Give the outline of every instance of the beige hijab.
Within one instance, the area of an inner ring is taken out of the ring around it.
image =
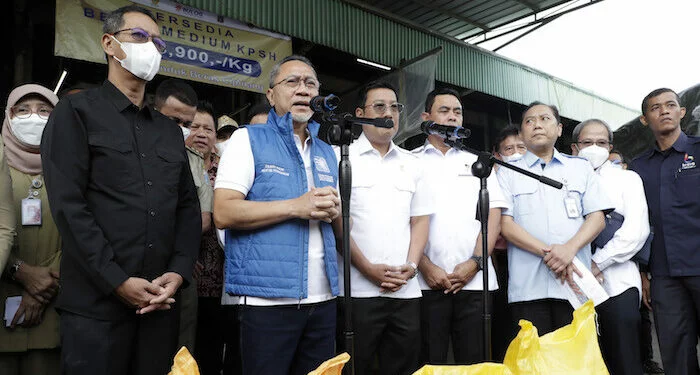
[[[5,146],[5,155],[9,166],[17,170],[30,175],[39,175],[42,171],[40,151],[40,147],[29,145],[19,140],[13,133],[10,124],[10,109],[24,97],[31,94],[36,94],[42,96],[55,107],[59,100],[57,96],[52,91],[45,87],[35,84],[26,84],[17,87],[10,93],[6,107],[2,133],[3,142]]]

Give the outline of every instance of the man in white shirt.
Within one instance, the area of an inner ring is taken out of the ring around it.
[[[481,227],[477,215],[480,179],[472,175],[471,166],[478,156],[449,147],[440,135],[429,135],[424,146],[413,151],[423,162],[425,170],[424,178],[428,181],[435,205],[435,212],[432,216],[428,242],[419,266],[420,273],[418,278],[422,291],[421,307],[422,359],[425,363],[446,365],[450,338],[452,342],[454,359],[457,364],[471,364],[483,361],[485,357],[483,350],[483,262]],[[457,92],[450,89],[437,89],[428,94],[422,118],[442,125],[461,126],[463,120],[461,103]],[[489,191],[488,244],[489,253],[492,252],[500,230],[501,207],[506,207],[495,173],[487,178],[487,187]],[[489,257],[489,291],[492,291],[489,305],[493,304],[493,293],[498,287],[495,270]]]
[[[337,163],[332,147],[316,138],[320,125],[311,119],[310,99],[319,93],[319,84],[315,70],[306,57],[292,55],[282,60],[272,69],[267,97],[273,108],[268,115],[267,124],[245,128],[234,132],[220,162],[215,186],[214,219],[217,227],[226,229],[224,283],[226,293],[241,296],[239,313],[241,342],[242,373],[267,375],[306,374],[334,355],[336,314],[335,297],[338,293],[335,236],[331,224],[339,215],[339,200],[337,196]]]
[[[350,160],[353,168],[351,206],[352,227],[351,232],[351,294],[353,298],[353,324],[355,336],[355,370],[357,375],[369,374],[375,355],[379,358],[380,374],[410,374],[417,370],[420,345],[420,288],[415,276],[427,240],[432,203],[424,182],[419,159],[407,151],[396,146],[391,140],[398,130],[399,115],[404,106],[398,102],[395,89],[386,83],[370,83],[362,92],[356,116],[368,118],[391,118],[395,127],[388,129],[363,124],[363,133],[350,147]],[[339,265],[341,286],[343,268]]]
[[[624,217],[624,222],[614,235],[603,247],[596,250],[592,257],[591,269],[611,298],[597,307],[600,335],[601,351],[611,375],[643,373],[641,354],[636,345],[640,340],[641,317],[639,311],[641,291],[641,280],[638,267],[632,258],[644,244],[649,234],[648,210],[642,180],[635,172],[618,168],[609,161],[609,152],[612,148],[613,134],[608,125],[601,120],[591,119],[581,123],[574,129],[572,139],[577,141],[571,145],[572,154],[586,158],[600,177],[601,186],[612,202],[616,212]]]

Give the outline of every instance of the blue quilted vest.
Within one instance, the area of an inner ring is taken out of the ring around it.
[[[225,289],[228,294],[269,298],[293,298],[302,299],[308,297],[308,262],[309,224],[307,220],[293,219],[255,230],[227,230],[225,249]],[[279,118],[273,109],[269,112],[267,124],[247,127],[255,164],[255,179],[245,200],[256,201],[275,201],[297,198],[308,191],[306,175],[303,159],[295,145],[291,113]],[[312,170],[316,187],[336,186],[338,177],[337,162],[333,148],[316,137],[320,126],[317,122],[309,122],[308,129],[312,137],[310,148]],[[338,295],[338,274],[334,233],[330,224],[321,221],[320,226],[323,240],[325,268],[332,294]]]

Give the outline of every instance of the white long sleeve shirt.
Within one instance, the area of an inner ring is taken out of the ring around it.
[[[645,243],[650,231],[648,216],[648,210],[642,180],[635,172],[621,169],[607,161],[596,171],[600,176],[601,185],[615,207],[615,211],[624,216],[624,222],[611,240],[602,248],[597,250],[592,259],[603,272],[604,280],[603,287],[611,297],[616,296],[633,287],[637,288],[641,296],[641,280],[638,267],[631,259]]]

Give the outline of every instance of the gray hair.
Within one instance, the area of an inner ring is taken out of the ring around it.
[[[277,77],[279,74],[280,69],[283,64],[290,61],[298,61],[302,62],[310,67],[316,75],[316,71],[313,65],[309,59],[303,56],[299,55],[291,55],[286,57],[278,63],[274,65],[270,73],[269,86],[271,89],[276,83]]]
[[[587,125],[595,123],[603,125],[607,129],[608,135],[608,140],[611,145],[613,142],[613,133],[610,127],[607,123],[602,120],[598,119],[588,119],[578,124],[573,130],[572,139],[574,142],[578,142],[580,134]]]
[[[156,23],[157,23],[156,19],[151,11],[143,7],[136,5],[129,5],[117,9],[111,12],[106,15],[103,24],[103,33],[108,34],[113,34],[120,30],[124,25],[124,14],[133,12],[136,13],[141,13],[146,15],[150,18]]]

